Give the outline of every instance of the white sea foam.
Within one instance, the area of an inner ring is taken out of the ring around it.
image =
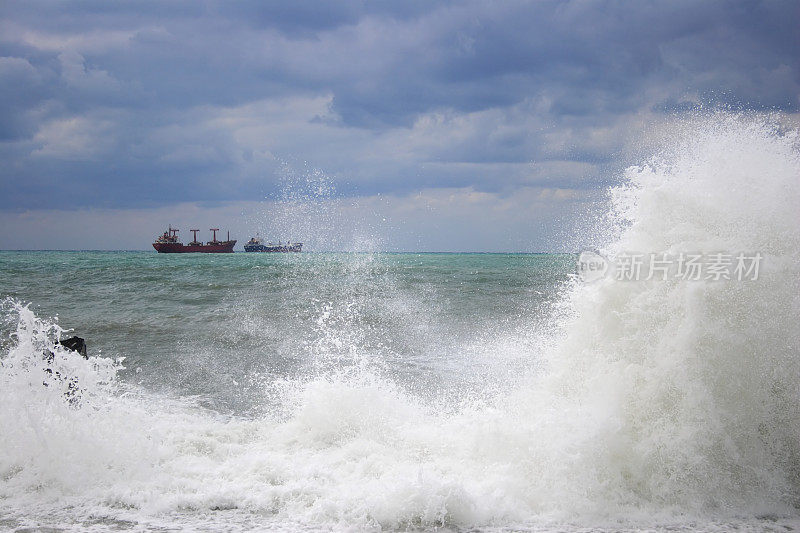
[[[626,184],[614,191],[614,226],[618,231],[604,252],[758,251],[765,255],[759,280],[743,282],[617,282],[611,279],[569,288],[554,318],[543,370],[518,389],[453,414],[424,405],[387,380],[353,368],[282,386],[286,416],[257,419],[223,418],[183,402],[156,397],[115,381],[116,362],[97,358],[86,360],[53,344],[58,328],[15,302],[5,303],[6,316],[17,321],[16,333],[0,369],[0,523],[10,527],[41,524],[73,528],[189,526],[194,528],[335,527],[369,528],[588,525],[612,528],[676,524],[724,528],[730,521],[759,526],[764,515],[795,519],[800,491],[800,159],[796,131],[783,131],[770,119],[719,114],[686,124],[674,145],[647,164],[626,170]],[[72,403],[63,396],[73,375],[81,392]],[[43,349],[56,353],[53,365],[42,359]]]

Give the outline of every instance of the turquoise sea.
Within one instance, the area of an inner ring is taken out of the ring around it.
[[[252,415],[272,409],[261,390],[270,380],[309,377],[354,366],[391,374],[403,386],[433,397],[465,395],[508,378],[509,366],[493,367],[484,357],[501,341],[517,334],[518,349],[505,363],[521,367],[532,365],[525,339],[561,286],[576,269],[573,254],[390,254],[386,253],[216,254],[158,254],[154,252],[0,252],[0,295],[32,303],[31,309],[43,317],[58,317],[59,325],[86,339],[91,355],[126,359],[118,377],[153,392],[195,397],[198,402],[226,414]]]

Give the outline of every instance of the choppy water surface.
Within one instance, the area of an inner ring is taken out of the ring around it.
[[[786,530],[798,527],[800,484],[800,166],[797,135],[761,118],[720,115],[689,124],[656,158],[626,171],[623,185],[612,192],[611,231],[601,252],[759,252],[765,257],[757,281],[574,281],[571,255],[349,254],[162,256],[152,253],[0,252],[0,293],[4,297],[0,381],[0,528],[51,527],[75,530],[190,528],[196,530],[304,529],[604,530]],[[86,361],[53,345],[60,324],[87,338],[92,358]],[[42,359],[44,349],[56,353],[52,364]]]
[[[545,308],[575,269],[572,255],[430,254],[304,254],[162,255],[149,252],[2,252],[0,259],[4,272],[3,295],[34,303],[31,309],[41,316],[58,316],[60,325],[86,338],[94,355],[126,358],[120,378],[150,390],[181,396],[196,395],[199,402],[227,414],[255,415],[272,409],[263,392],[275,379],[298,379],[365,370],[385,376],[424,397],[438,401],[475,393],[517,377],[519,372],[533,363],[533,333]]]

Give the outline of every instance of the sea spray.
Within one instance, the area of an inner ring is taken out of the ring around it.
[[[312,339],[299,344],[315,358],[311,374],[284,381],[270,400],[289,407],[260,417],[221,416],[184,400],[156,394],[113,377],[114,363],[64,356],[63,376],[73,371],[86,391],[86,402],[72,406],[55,387],[42,386],[47,373],[40,350],[55,347],[56,328],[18,304],[3,310],[18,327],[0,367],[0,512],[15,525],[45,524],[81,530],[101,520],[116,527],[272,528],[544,527],[696,525],[758,524],[762,516],[797,517],[800,396],[798,177],[797,134],[767,118],[718,114],[683,124],[673,142],[651,161],[625,171],[625,184],[614,191],[613,233],[600,253],[760,252],[765,256],[757,281],[626,280],[607,279],[568,285],[547,329],[550,333],[535,343],[529,375],[457,409],[422,400],[390,374],[395,361],[369,362],[382,346],[370,335],[380,324],[369,312],[371,278],[358,274],[372,263],[360,257],[347,281],[364,285],[337,291],[335,305],[319,305]],[[380,283],[381,297],[392,298],[395,283]],[[425,321],[423,304],[413,301],[414,315]],[[498,333],[498,350],[513,343]]]
[[[98,357],[85,357],[66,349],[56,342],[64,331],[53,321],[38,319],[28,306],[7,298],[2,305],[4,321],[17,321],[11,340],[11,346],[1,361],[0,374],[0,450],[0,499],[8,504],[27,497],[32,492],[45,500],[52,498],[63,501],[90,493],[93,486],[112,476],[136,476],[145,471],[136,456],[151,452],[150,446],[138,439],[141,429],[118,432],[124,425],[119,423],[120,412],[116,374],[121,367],[121,361]]]
[[[771,119],[721,114],[683,124],[681,136],[648,164],[626,170],[626,183],[613,191],[613,217],[617,218],[618,236],[603,251],[610,257],[623,253],[758,252],[765,255],[759,279],[747,281],[687,281],[678,279],[625,282],[608,277],[598,283],[576,286],[567,303],[574,316],[563,325],[566,334],[549,358],[549,372],[543,379],[537,400],[554,402],[557,410],[584,418],[586,429],[576,432],[586,443],[573,452],[576,460],[565,476],[568,491],[578,484],[593,494],[591,501],[617,515],[620,506],[637,507],[646,513],[661,509],[701,515],[752,515],[766,510],[788,512],[800,493],[797,474],[800,445],[800,267],[800,161],[797,132],[784,131]]]

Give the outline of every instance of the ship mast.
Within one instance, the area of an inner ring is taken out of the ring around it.
[[[197,243],[197,239],[196,235],[199,230],[200,229],[190,229],[189,232],[190,230],[193,234],[193,243]]]
[[[216,231],[219,231],[219,228],[210,228],[210,232],[211,230],[213,233],[213,237],[212,242],[216,243],[217,242],[216,235]]]

